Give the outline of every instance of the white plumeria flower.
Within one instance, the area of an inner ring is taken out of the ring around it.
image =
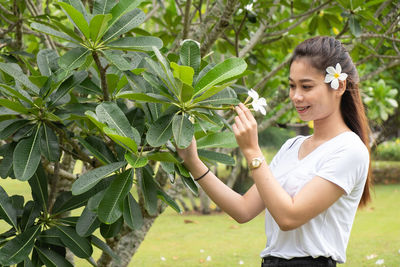
[[[384,259],[379,259],[374,263],[377,265],[383,265],[384,263]]]
[[[241,259],[239,262],[239,265],[243,265],[244,263],[243,259],[242,261]]]
[[[164,261],[166,261],[166,258],[162,256],[161,255],[161,260]]]
[[[251,104],[254,110],[257,111],[261,112],[264,115],[266,115],[266,110],[267,104],[265,98],[260,98],[258,94],[255,90],[251,89],[248,93],[248,94],[253,100],[253,102]]]
[[[212,261],[211,256],[207,256],[206,261],[211,261],[211,259]]]
[[[339,80],[342,81],[346,80],[347,76],[349,76],[345,73],[342,73],[342,69],[340,63],[337,63],[335,68],[332,66],[328,66],[330,67],[326,68],[327,73],[325,77],[325,83],[331,83],[331,87],[336,90],[338,89],[339,85]]]

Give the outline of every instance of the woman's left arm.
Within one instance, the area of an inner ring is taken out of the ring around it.
[[[315,177],[301,189],[299,193],[292,197],[287,193],[277,181],[273,175],[269,167],[264,161],[260,167],[251,171],[251,174],[260,195],[265,205],[279,226],[283,231],[292,230],[304,224],[328,208],[335,202],[345,193],[343,189],[337,185],[327,180],[317,176]],[[253,158],[263,156],[258,143],[257,123],[249,109],[241,103],[236,108],[237,115],[235,118],[235,122],[232,127],[239,147],[249,163]]]

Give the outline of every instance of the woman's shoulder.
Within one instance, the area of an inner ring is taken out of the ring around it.
[[[342,154],[346,154],[348,158],[352,158],[353,160],[358,159],[364,160],[369,159],[369,151],[367,147],[363,142],[359,136],[355,132],[349,131],[341,134],[336,138],[335,138],[334,142],[330,142],[330,144],[333,148],[332,152],[338,155]]]

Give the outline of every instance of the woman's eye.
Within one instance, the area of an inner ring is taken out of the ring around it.
[[[303,88],[306,89],[310,89],[313,87],[309,85],[303,85]]]
[[[289,84],[289,86],[292,90],[295,86],[294,84]]]

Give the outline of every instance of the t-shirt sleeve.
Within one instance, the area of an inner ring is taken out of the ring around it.
[[[354,187],[360,184],[364,185],[368,173],[369,163],[369,153],[367,149],[363,144],[357,145],[354,144],[345,146],[326,156],[318,168],[316,174],[318,176],[332,182],[341,187],[345,191],[347,195],[351,193]]]

